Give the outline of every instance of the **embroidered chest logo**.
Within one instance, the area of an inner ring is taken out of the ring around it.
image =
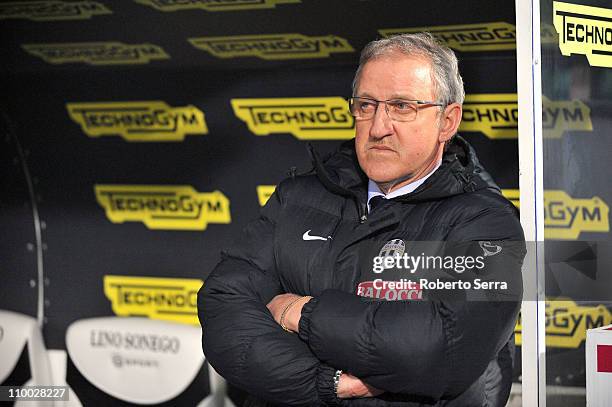
[[[480,246],[483,251],[485,257],[488,256],[492,256],[497,254],[501,252],[502,251],[502,247],[493,243],[489,241],[479,241]]]
[[[378,257],[400,257],[404,255],[405,249],[405,244],[403,240],[399,239],[394,239],[387,242],[382,248],[379,253]]]
[[[305,232],[304,233],[302,237],[304,241],[308,241],[317,240],[326,241],[329,239],[331,239],[331,236],[323,237],[322,236],[310,235],[311,229],[310,229]]]

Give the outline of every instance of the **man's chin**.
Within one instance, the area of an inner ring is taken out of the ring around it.
[[[384,161],[371,160],[367,160],[365,164],[362,168],[369,179],[379,184],[383,184],[394,183],[399,180],[402,180],[411,175],[403,173],[403,168],[397,168],[394,162],[388,160]]]

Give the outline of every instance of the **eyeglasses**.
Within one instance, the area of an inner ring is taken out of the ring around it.
[[[350,97],[348,99],[350,114],[357,120],[369,120],[373,118],[380,103],[384,103],[386,113],[391,120],[402,122],[408,122],[416,119],[419,108],[434,106],[446,106],[444,104],[433,101],[411,100],[402,99],[378,100],[362,97]]]

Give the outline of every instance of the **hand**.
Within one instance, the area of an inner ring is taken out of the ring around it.
[[[384,391],[376,388],[364,382],[360,379],[348,373],[342,373],[338,384],[337,397],[342,399],[347,398],[353,398],[374,397],[383,393]]]
[[[301,316],[301,312],[303,305],[309,301],[311,297],[303,297],[295,294],[287,293],[285,294],[280,294],[274,297],[267,305],[267,307],[278,324],[280,325],[280,319],[284,310],[288,305],[297,300],[299,300],[293,304],[285,314],[284,319],[284,325],[290,330],[297,333],[299,328],[299,323]]]

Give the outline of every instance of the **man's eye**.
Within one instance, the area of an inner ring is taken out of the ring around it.
[[[359,106],[360,110],[365,111],[369,111],[374,110],[374,103],[366,102],[360,102]]]
[[[411,104],[407,102],[399,101],[393,103],[393,107],[398,111],[407,111],[411,109]]]

